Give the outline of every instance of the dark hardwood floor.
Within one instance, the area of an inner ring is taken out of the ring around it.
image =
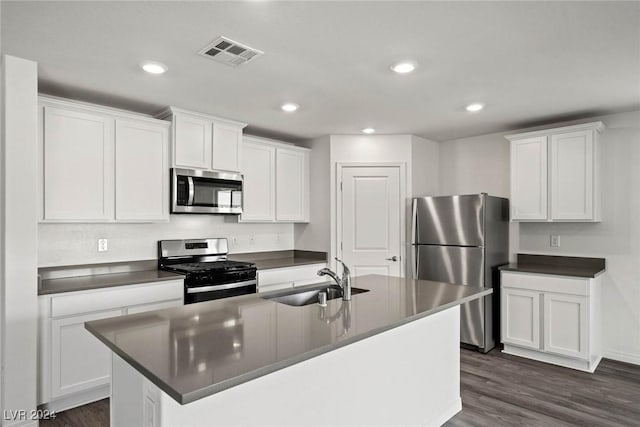
[[[504,354],[496,349],[485,355],[462,348],[461,353],[461,382],[463,410],[444,425],[451,427],[542,426],[546,427],[567,426],[604,426],[640,426],[640,366],[603,359],[594,375]],[[59,413],[55,420],[40,421],[40,427],[109,427],[109,400],[105,399],[92,404]]]
[[[476,426],[546,426],[640,426],[640,366],[603,359],[594,374],[573,370],[505,354],[497,348],[485,355],[467,350],[461,350],[461,390],[463,410],[444,425],[449,427]]]
[[[39,426],[44,427],[109,427],[109,399],[105,399],[86,405],[65,411],[57,413],[55,419],[40,420]]]

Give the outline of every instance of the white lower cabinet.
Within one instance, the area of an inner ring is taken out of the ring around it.
[[[326,263],[313,264],[301,266],[258,270],[257,275],[258,289],[258,293],[307,285],[312,284],[326,282],[328,277],[322,277],[317,275],[318,270],[327,266]]]
[[[600,278],[572,278],[560,276],[515,272],[502,272],[501,311],[502,342],[504,346],[504,352],[558,365],[590,372],[595,370],[602,357],[600,330]]]
[[[84,322],[118,316],[122,314],[121,310],[102,311],[102,312],[51,320],[51,397],[56,398],[102,385],[109,384],[110,376],[111,351],[84,329]]]
[[[63,410],[84,404],[109,396],[111,376],[111,351],[89,332],[85,328],[85,322],[158,309],[183,305],[183,280],[178,280],[166,281],[40,296],[39,343],[38,403],[52,410]]]
[[[540,323],[539,319],[540,309],[540,293],[525,290],[504,288],[502,297],[503,319],[509,319],[503,323],[503,342],[521,346],[526,348],[539,349],[540,343]]]
[[[579,296],[548,293],[544,297],[544,342],[543,349],[548,352],[581,359],[588,359],[588,341],[587,332],[589,328],[589,319],[587,297]]]

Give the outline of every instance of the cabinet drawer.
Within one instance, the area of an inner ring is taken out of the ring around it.
[[[175,280],[177,281],[155,282],[147,284],[127,286],[119,288],[106,288],[94,291],[88,291],[71,295],[55,296],[51,298],[51,318],[105,310],[137,304],[143,304],[169,300],[183,298],[183,280]]]
[[[288,282],[293,282],[313,279],[313,278],[317,277],[317,271],[322,268],[326,267],[326,263],[317,263],[319,264],[305,265],[305,266],[263,270],[257,272],[258,278],[258,286],[265,286],[273,284]]]
[[[511,288],[534,290],[544,292],[553,292],[576,295],[588,295],[589,285],[589,279],[563,277],[561,276],[535,274],[531,273],[525,273],[503,272],[501,278],[501,286]]]

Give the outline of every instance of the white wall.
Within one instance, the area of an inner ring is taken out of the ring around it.
[[[439,176],[440,186],[439,190],[442,195],[467,194],[474,194],[484,192],[494,196],[509,197],[510,192],[509,183],[509,167],[510,157],[509,142],[500,134],[486,135],[449,141],[440,144],[439,160],[440,170]]]
[[[229,253],[250,252],[293,249],[294,244],[293,224],[254,224],[238,223],[236,217],[213,215],[171,215],[170,223],[136,224],[38,224],[38,263],[39,267],[96,263],[157,259],[157,240],[173,239],[225,237],[229,239]],[[105,252],[97,252],[97,238],[107,238],[109,251]]]
[[[640,167],[640,111],[599,117],[559,124],[564,125],[602,120],[607,127],[601,136],[603,172],[602,181],[602,197],[603,221],[597,224],[561,223],[533,223],[511,224],[510,252],[603,257],[607,259],[607,271],[604,277],[603,298],[603,344],[606,357],[640,364]],[[481,191],[500,196],[509,196],[509,146],[502,134],[493,134],[440,143],[440,191],[444,194],[476,193]],[[549,242],[549,234],[561,235],[561,248],[550,248]]]
[[[439,158],[440,144],[436,142],[412,135],[411,140],[411,146],[412,196],[419,196],[438,195],[440,178],[439,175]]]
[[[306,224],[298,224],[294,225],[295,243],[295,248],[299,250],[308,250],[328,252],[330,245],[330,237],[328,231],[330,227],[330,145],[330,136],[323,136],[303,144],[308,148],[312,149],[310,165],[310,222]]]
[[[2,59],[2,131],[1,140],[3,155],[2,175],[0,179],[3,213],[1,263],[3,267],[0,280],[3,321],[2,363],[3,381],[2,386],[3,410],[24,410],[28,412],[36,408],[37,314],[37,265],[36,261],[37,239],[37,217],[38,207],[34,195],[37,189],[37,63],[5,55]],[[37,421],[3,420],[2,425],[37,425]]]

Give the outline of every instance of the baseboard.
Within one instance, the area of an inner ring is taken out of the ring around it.
[[[455,402],[448,407],[434,422],[429,424],[425,424],[424,427],[439,427],[445,424],[449,420],[462,410],[462,402],[460,397]]]
[[[39,406],[39,409],[55,412],[61,412],[70,409],[110,397],[110,384],[104,385],[94,389],[81,392],[68,396],[50,401]]]
[[[628,363],[638,365],[640,365],[640,355],[612,350],[603,350],[603,357],[607,359]]]
[[[593,373],[597,367],[601,359],[600,355],[597,357],[590,363],[584,360],[574,359],[569,357],[561,356],[530,349],[522,348],[505,344],[502,352],[508,354],[516,356],[523,357],[542,362],[586,372]]]

